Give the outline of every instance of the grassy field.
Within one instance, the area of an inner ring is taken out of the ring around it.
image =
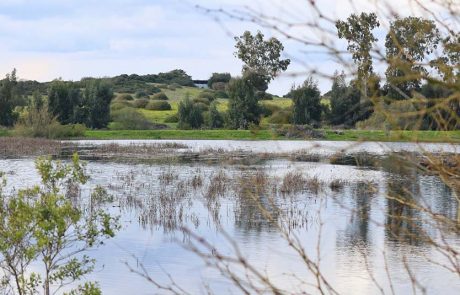
[[[177,113],[179,102],[184,99],[188,95],[192,99],[198,97],[203,90],[199,88],[193,87],[182,87],[175,90],[166,89],[162,89],[162,92],[166,94],[169,98],[168,102],[169,102],[172,108],[171,110],[160,111],[154,110],[138,109],[138,111],[146,117],[150,121],[154,123],[158,123],[163,124],[166,118]],[[263,105],[269,104],[278,106],[279,108],[283,109],[291,106],[292,102],[290,99],[276,97],[272,100],[266,101],[262,101]],[[228,99],[217,99],[218,104],[217,107],[220,112],[225,112],[228,107]],[[171,126],[175,126],[175,124],[167,124]]]
[[[212,139],[245,140],[282,140],[287,138],[276,135],[272,130],[260,130],[256,131],[242,130],[142,130],[94,131],[88,130],[85,135],[86,138],[99,139]],[[451,131],[447,132],[441,131],[393,131],[389,132],[374,130],[375,131],[361,130],[348,130],[337,132],[330,130],[324,130],[326,137],[324,140],[351,141],[399,141],[408,142],[412,141],[427,142],[445,142],[460,143],[460,131]]]

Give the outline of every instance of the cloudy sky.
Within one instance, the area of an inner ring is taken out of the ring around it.
[[[241,34],[245,29],[256,30],[256,26],[235,20],[223,18],[218,22],[211,16],[194,7],[196,3],[211,8],[223,8],[230,11],[248,5],[258,11],[292,20],[307,19],[315,14],[307,10],[304,0],[225,0],[221,1],[201,0],[16,0],[0,0],[0,74],[3,75],[17,67],[19,78],[47,81],[59,77],[66,79],[77,80],[85,76],[110,76],[126,73],[146,74],[182,68],[196,79],[207,79],[212,72],[229,72],[235,75],[240,74],[241,64],[233,55],[234,43],[232,36]],[[302,63],[306,61],[313,65],[332,73],[338,66],[329,58],[321,55],[305,54],[305,48],[294,42],[283,40],[286,47],[286,54],[295,60],[289,70],[293,72],[304,70]],[[350,6],[346,0],[323,0],[318,1],[323,9],[335,18],[343,18],[353,11],[371,11],[375,9],[375,1],[354,1],[358,8]],[[294,81],[300,81],[305,77],[295,77],[285,76],[274,81],[270,87],[270,91],[279,94],[285,93]],[[398,13],[410,8],[401,4],[404,0],[397,1],[391,0],[390,3],[398,3]],[[320,85],[324,91],[328,86],[328,82],[321,80]],[[262,29],[267,36],[273,34],[268,30]],[[299,35],[312,33],[298,31]]]

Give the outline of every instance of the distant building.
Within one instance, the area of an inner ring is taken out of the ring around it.
[[[208,80],[193,80],[193,82],[196,87],[204,89],[208,89],[209,88],[208,85]]]

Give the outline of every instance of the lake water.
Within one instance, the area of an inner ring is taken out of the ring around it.
[[[397,157],[392,157],[392,153],[404,151],[425,151],[458,153],[460,146],[443,144],[375,143],[280,141],[169,141],[185,145],[180,150],[200,151],[211,148],[222,151],[237,150],[258,153],[286,153],[306,150],[321,154],[330,154],[341,150],[351,153],[364,152],[384,156],[379,165],[364,167],[272,158],[252,165],[237,163],[178,162],[155,164],[89,161],[87,170],[92,179],[82,189],[82,198],[87,197],[96,184],[106,187],[116,200],[106,208],[111,212],[121,216],[122,229],[117,236],[98,249],[88,252],[98,261],[96,271],[86,279],[99,281],[104,294],[166,294],[137,274],[130,272],[126,263],[138,271],[142,265],[150,276],[160,283],[168,284],[170,274],[176,283],[192,294],[206,293],[206,285],[217,294],[240,294],[233,284],[189,249],[193,240],[182,227],[207,240],[221,253],[235,255],[234,242],[248,262],[271,278],[276,285],[296,293],[320,293],[308,284],[315,283],[315,278],[297,254],[288,244],[282,233],[287,232],[301,244],[309,258],[319,263],[321,272],[339,294],[375,294],[386,293],[407,294],[413,292],[409,273],[413,275],[428,294],[460,294],[460,276],[431,262],[450,263],[428,240],[417,238],[427,234],[435,241],[442,241],[460,252],[460,235],[440,229],[425,221],[429,217],[393,199],[394,195],[423,205],[435,212],[456,221],[459,213],[454,193],[437,177],[424,173]],[[7,191],[39,183],[38,176],[34,169],[33,158],[0,159],[0,171],[5,171],[8,179]],[[286,175],[300,175],[311,182],[302,189],[296,190],[287,181]],[[154,144],[166,141],[115,141],[119,144]],[[81,141],[82,146],[106,144],[114,141]],[[337,180],[341,185],[335,188],[329,184]],[[270,215],[260,210],[261,203]]]

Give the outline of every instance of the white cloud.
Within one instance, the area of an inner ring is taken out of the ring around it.
[[[240,34],[247,29],[254,30],[257,26],[223,17],[220,25],[212,17],[194,8],[195,3],[212,8],[224,8],[230,11],[246,6],[268,15],[299,22],[315,21],[315,12],[308,8],[305,0],[256,0],[252,1],[234,0],[213,1],[208,0],[43,0],[1,0],[0,8],[0,74],[6,73],[17,66],[20,77],[45,81],[61,76],[65,79],[78,79],[87,75],[97,76],[114,75],[122,73],[154,73],[181,67],[196,78],[206,78],[213,72],[230,72],[234,75],[240,74],[241,64],[233,55],[234,50],[232,36]],[[301,44],[283,39],[288,54],[300,62],[293,62],[290,72],[307,71],[303,65],[332,73],[338,66],[324,56],[311,54],[311,48],[307,48],[310,54],[305,54],[306,47]],[[334,18],[344,18],[357,9],[369,11],[376,10],[384,16],[388,11],[379,0],[355,0],[355,9],[349,1],[335,0],[315,1],[327,15]],[[288,91],[293,81],[299,83],[305,78],[285,76],[274,81],[269,90],[281,95]],[[413,11],[410,0],[389,0],[390,8],[395,6],[400,14],[423,13]],[[312,37],[315,33],[303,27],[289,29],[294,36]],[[329,85],[327,80],[319,80],[323,92]],[[264,28],[266,35],[276,34]]]

